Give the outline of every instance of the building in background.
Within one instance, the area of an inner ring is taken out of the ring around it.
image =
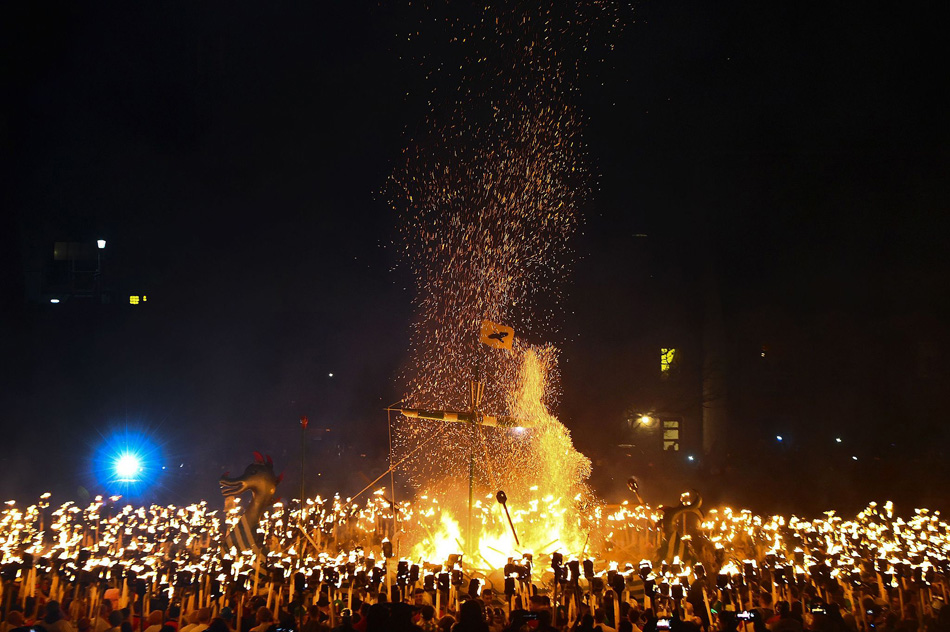
[[[113,298],[108,285],[108,278],[105,271],[107,241],[103,239],[79,241],[58,241],[53,244],[52,257],[44,261],[39,278],[41,285],[39,295],[53,304],[77,301],[83,301],[99,303],[111,303]]]
[[[74,240],[59,240],[29,245],[24,261],[25,296],[28,302],[55,305],[119,305],[146,306],[149,299],[146,288],[140,280],[132,280],[123,270],[121,259],[115,256],[116,245],[100,237]]]

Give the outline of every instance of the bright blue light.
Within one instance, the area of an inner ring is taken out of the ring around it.
[[[776,440],[780,442],[784,441],[783,440],[783,437],[780,435],[776,435]]]
[[[138,482],[142,469],[141,461],[137,455],[132,453],[125,453],[118,456],[115,461],[114,466],[115,474],[118,481],[132,483]]]
[[[161,451],[158,445],[144,432],[126,428],[104,436],[93,457],[93,467],[98,484],[109,495],[135,496],[155,485],[163,468]]]

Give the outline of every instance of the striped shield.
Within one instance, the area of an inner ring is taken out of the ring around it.
[[[632,571],[626,578],[626,588],[630,598],[634,599],[639,603],[643,603],[645,594],[645,586],[643,581],[639,575]]]
[[[664,562],[669,563],[673,563],[675,558],[679,558],[680,562],[684,562],[694,561],[694,557],[690,550],[686,539],[679,532],[674,532],[672,535],[665,539],[657,551],[656,562],[660,563]]]
[[[254,530],[248,523],[246,515],[242,515],[240,520],[226,535],[223,542],[225,549],[235,548],[239,553],[245,551],[251,551],[255,556],[261,553]]]

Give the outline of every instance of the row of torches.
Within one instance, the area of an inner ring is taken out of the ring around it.
[[[676,608],[686,598],[711,615],[716,601],[746,606],[758,592],[770,592],[777,601],[803,592],[809,586],[826,601],[843,593],[860,617],[867,616],[858,605],[863,596],[914,598],[917,606],[948,595],[950,533],[938,513],[919,508],[909,520],[894,516],[892,504],[871,504],[850,521],[828,511],[822,519],[808,520],[783,516],[761,517],[748,511],[712,510],[688,534],[698,559],[689,564],[678,559],[656,563],[615,560],[616,555],[651,558],[662,536],[654,526],[661,515],[646,506],[624,504],[597,508],[580,527],[597,534],[596,547],[577,552],[554,550],[537,555],[512,548],[505,568],[488,569],[464,562],[460,553],[441,560],[402,558],[387,536],[392,534],[392,506],[379,491],[362,505],[340,497],[311,499],[288,507],[278,502],[265,514],[258,529],[266,545],[266,556],[220,548],[223,533],[239,519],[239,506],[226,511],[210,511],[205,501],[185,507],[120,505],[120,498],[98,498],[84,509],[70,502],[51,510],[48,493],[22,511],[10,500],[0,514],[0,600],[6,612],[14,598],[24,606],[41,591],[48,599],[83,598],[90,615],[110,587],[118,590],[120,608],[136,601],[148,613],[152,598],[178,602],[186,612],[202,606],[219,610],[235,595],[267,595],[267,606],[276,610],[291,601],[315,604],[323,593],[340,607],[352,606],[355,599],[374,601],[382,591],[393,599],[408,600],[418,587],[429,592],[436,606],[454,607],[462,593],[477,595],[485,585],[504,595],[510,609],[540,589],[567,607],[569,618],[577,615],[581,601],[619,610],[619,601],[634,598],[653,608]],[[438,500],[427,497],[430,507],[397,503],[400,534],[417,525],[425,533],[438,510]],[[547,499],[512,512],[513,526],[542,524],[545,509],[558,501]],[[239,617],[245,600],[237,599]]]

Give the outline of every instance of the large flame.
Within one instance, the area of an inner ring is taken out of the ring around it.
[[[550,413],[545,402],[551,401],[549,375],[556,363],[556,350],[549,346],[538,349],[529,349],[525,352],[516,388],[512,390],[509,405],[513,416],[528,420],[531,428],[527,436],[529,457],[525,465],[532,471],[519,474],[518,481],[530,480],[528,487],[540,489],[542,497],[573,498],[580,493],[587,493],[586,482],[591,472],[591,461],[574,448],[569,430]]]
[[[587,541],[586,518],[591,497],[585,481],[590,475],[590,461],[574,448],[569,430],[548,410],[546,402],[551,400],[549,376],[555,365],[556,350],[551,347],[524,349],[521,365],[508,397],[511,416],[524,420],[524,426],[509,430],[514,443],[490,461],[487,484],[478,484],[473,513],[473,535],[477,542],[476,559],[470,561],[475,567],[502,568],[510,557],[520,558],[525,553],[548,554],[554,551],[581,551]],[[466,480],[452,479],[440,481],[436,488],[439,499],[457,499],[449,505],[430,500],[430,507],[422,510],[435,526],[421,535],[411,554],[414,559],[445,559],[450,553],[459,553],[468,548],[464,540],[468,518]],[[507,506],[518,538],[517,544],[503,506],[494,499],[500,485],[508,496]],[[421,501],[429,500],[431,495],[420,496]]]

